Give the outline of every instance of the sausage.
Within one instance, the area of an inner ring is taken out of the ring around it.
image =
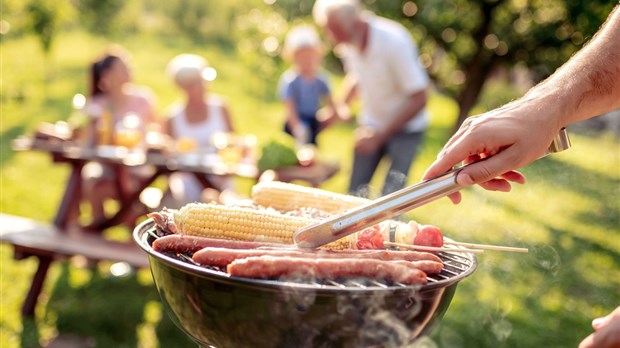
[[[361,259],[345,258],[329,259],[321,258],[317,259],[294,257],[260,256],[235,260],[226,267],[229,275],[249,278],[270,279],[291,278],[318,279],[354,278],[358,277],[383,279],[409,285],[421,285],[427,282],[426,273],[421,270],[394,262],[372,259]]]
[[[233,249],[252,249],[261,247],[280,248],[286,247],[285,245],[273,243],[260,242],[227,240],[193,236],[176,234],[172,234],[157,239],[152,243],[153,250],[160,252],[189,253],[194,253],[206,247],[213,247]]]
[[[401,251],[393,250],[336,250],[331,253],[342,255],[342,257],[348,257],[351,255],[361,255],[358,257],[364,257],[368,258],[370,257],[383,260],[394,260],[417,261],[427,260],[442,263],[442,260],[437,255],[427,252],[422,252],[406,250]]]
[[[337,252],[315,251],[306,251],[299,249],[231,249],[212,247],[206,247],[194,253],[193,257],[193,261],[199,264],[220,267],[225,267],[237,259],[241,259],[249,257],[267,256],[286,257],[308,258],[325,259],[370,259],[401,262],[405,265],[412,265],[428,273],[439,273],[443,267],[441,260],[433,254],[408,251],[382,251],[364,252],[354,251],[346,253],[341,251]],[[431,255],[428,258],[425,254]]]

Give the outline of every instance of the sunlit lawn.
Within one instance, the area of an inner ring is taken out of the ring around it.
[[[414,211],[411,216],[420,222],[440,225],[447,235],[457,240],[528,247],[530,254],[489,253],[479,256],[479,269],[461,284],[444,320],[432,337],[439,347],[572,347],[590,331],[590,320],[620,305],[620,141],[608,134],[572,134],[573,147],[569,151],[551,156],[524,169],[529,180],[527,185],[515,187],[512,194],[490,193],[477,188],[466,189],[462,205],[454,206],[445,199]],[[97,347],[194,347],[165,317],[147,270],[142,270],[128,277],[111,277],[104,264],[95,270],[60,264],[53,266],[34,320],[21,320],[19,310],[36,265],[34,260],[14,262],[10,246],[0,246],[0,347],[34,347],[59,335],[90,337]],[[35,41],[30,37],[2,43],[2,93],[0,158],[2,167],[0,200],[2,212],[48,221],[52,220],[67,174],[67,168],[52,164],[47,155],[36,153],[13,153],[10,149],[10,139],[34,129],[39,122],[66,119],[71,111],[70,101],[73,94],[85,91],[87,63],[105,48],[105,41],[75,32],[61,36],[49,60],[43,58]],[[162,42],[150,36],[127,37],[122,44],[132,52],[136,82],[150,86],[158,96],[158,109],[161,114],[180,96],[164,74],[165,63],[174,55],[186,51],[205,55],[220,74],[211,89],[228,97],[238,132],[255,132],[263,141],[279,131],[284,113],[274,96],[276,76],[264,82],[233,53],[212,46],[192,47],[182,43]],[[434,119],[424,147],[412,170],[411,183],[416,182],[444,142],[456,112],[454,104],[448,99],[435,94],[429,104]],[[322,156],[339,160],[343,171],[324,185],[327,189],[342,192],[347,188],[351,149],[351,125],[340,125],[325,132],[320,139]],[[252,183],[240,181],[238,187],[245,194]],[[372,189],[380,188],[382,180],[374,180]]]

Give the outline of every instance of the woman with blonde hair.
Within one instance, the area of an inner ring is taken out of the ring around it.
[[[174,139],[188,141],[194,144],[197,149],[203,152],[215,152],[212,141],[214,134],[222,132],[228,133],[233,132],[233,128],[229,110],[223,98],[208,92],[208,83],[214,80],[217,74],[214,68],[210,67],[205,59],[195,54],[182,54],[172,58],[167,67],[167,73],[183,93],[186,102],[173,105],[170,110],[170,116],[166,122],[166,131]],[[175,173],[170,178],[170,192],[176,204],[203,200],[203,187],[196,177],[187,173]],[[232,178],[212,175],[205,176],[217,193],[226,191],[230,192],[233,187]],[[221,199],[210,190],[211,195],[205,200],[216,199]]]

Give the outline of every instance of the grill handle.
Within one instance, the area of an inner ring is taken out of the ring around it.
[[[350,210],[331,218],[298,230],[293,238],[296,245],[303,248],[316,248],[334,241],[383,221],[402,214],[408,211],[426,204],[437,199],[458,191],[463,188],[455,181],[459,172],[470,164],[453,169],[453,170],[439,176],[400,190],[372,201],[366,204]],[[553,153],[563,151],[571,147],[570,142],[566,129],[562,128],[549,147],[546,153],[541,158]]]

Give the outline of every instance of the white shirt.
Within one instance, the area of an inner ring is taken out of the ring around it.
[[[189,138],[195,141],[199,149],[206,150],[214,150],[211,142],[213,134],[220,132],[229,132],[222,110],[222,102],[215,97],[209,97],[207,105],[208,110],[207,113],[208,117],[205,121],[198,123],[188,123],[185,111],[185,104],[180,104],[174,105],[171,110],[173,130],[174,132],[173,137],[177,139],[182,138]]]
[[[184,104],[177,104],[173,106],[171,111],[173,130],[175,139],[184,138],[189,138],[194,140],[200,150],[211,152],[216,152],[211,142],[213,134],[220,132],[227,132],[229,131],[222,108],[222,101],[213,96],[209,96],[207,104],[208,110],[208,116],[205,121],[197,123],[191,123],[187,121],[186,113]],[[196,201],[200,201],[203,187],[193,174],[189,173],[176,172],[172,174],[169,179],[169,184],[173,197],[179,202],[183,204]],[[218,175],[207,175],[208,180],[219,190],[231,189],[233,186],[232,178]]]
[[[400,112],[412,94],[426,89],[429,83],[429,78],[426,72],[419,62],[417,48],[409,33],[403,26],[391,20],[374,16],[368,16],[368,41],[364,52],[360,52],[357,48],[350,46],[342,47],[342,56],[346,72],[356,79],[358,92],[362,101],[362,108],[359,120],[359,124],[380,130],[384,129],[399,116]],[[414,132],[426,130],[428,124],[428,115],[424,108],[404,126],[403,132]]]

